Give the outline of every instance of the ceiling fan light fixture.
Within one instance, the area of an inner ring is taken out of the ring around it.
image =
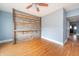
[[[48,4],[46,3],[34,3],[30,4],[30,5],[26,7],[28,9],[32,7],[34,5],[36,8],[37,12],[41,11],[40,10],[38,6],[41,6],[48,7]]]

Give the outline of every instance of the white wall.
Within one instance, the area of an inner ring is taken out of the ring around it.
[[[63,33],[63,31],[65,28],[62,27],[67,26],[62,24],[64,24],[64,21],[63,21],[64,19],[66,20],[65,17],[64,17],[65,15],[64,15],[64,9],[62,8],[62,9],[60,9],[53,13],[50,14],[46,16],[42,17],[42,37],[45,38],[52,40],[52,41],[55,41],[61,43],[61,44],[64,44],[63,41],[65,41],[66,38],[67,38],[67,35],[66,34],[68,34],[65,32]],[[65,31],[67,31],[65,30]],[[66,24],[66,23],[65,23]],[[65,34],[65,35],[64,35]]]
[[[69,38],[70,30],[70,23],[69,19],[65,19],[67,20],[67,38]]]
[[[63,43],[66,43],[69,36],[69,21],[66,16],[66,11],[64,9],[64,13],[63,16],[64,14],[63,19]]]

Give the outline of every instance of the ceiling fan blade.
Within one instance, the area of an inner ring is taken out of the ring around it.
[[[32,7],[32,4],[27,7],[26,8],[28,9]]]
[[[46,3],[38,3],[39,6],[48,6],[48,4]]]
[[[40,11],[38,7],[37,8],[38,13]]]

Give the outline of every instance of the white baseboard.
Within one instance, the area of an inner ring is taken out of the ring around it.
[[[4,43],[13,41],[13,39],[9,39],[1,41],[0,42],[0,43]]]
[[[53,42],[59,44],[63,46],[67,41],[66,39],[64,43],[64,44],[55,40],[50,39],[42,36],[42,38],[44,38],[45,39]],[[13,39],[8,39],[6,40],[0,41],[0,43],[4,43],[13,41]]]
[[[43,38],[47,40],[51,41],[60,45],[63,46],[64,44],[55,40],[47,38],[42,36],[42,38]]]

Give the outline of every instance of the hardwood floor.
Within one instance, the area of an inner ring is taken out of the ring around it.
[[[4,55],[8,56],[12,56],[10,55],[15,56],[79,56],[79,40],[75,41],[77,40],[68,40],[68,42],[63,46],[57,44],[53,42],[47,41],[49,40],[41,39],[33,39],[33,40],[18,42],[18,43],[14,45],[11,43],[6,43],[1,45],[0,48],[0,55],[2,56],[6,56]]]

